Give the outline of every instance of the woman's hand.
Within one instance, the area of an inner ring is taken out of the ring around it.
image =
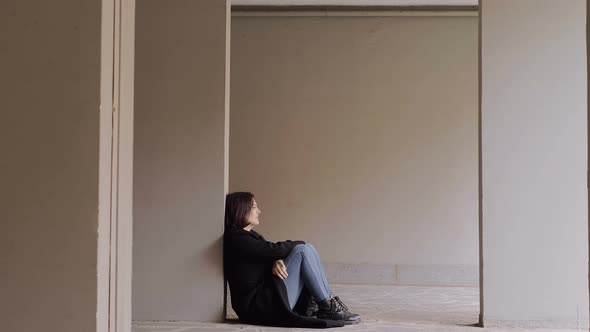
[[[272,269],[272,273],[275,275],[276,275],[283,280],[285,280],[288,276],[287,269],[283,261],[284,260],[276,260],[274,264]]]

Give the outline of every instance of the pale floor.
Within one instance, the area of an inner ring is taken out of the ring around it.
[[[479,309],[479,288],[464,287],[388,286],[348,285],[333,285],[333,290],[347,305],[351,311],[360,314],[362,318],[362,323],[338,329],[330,329],[326,331],[449,331],[465,332],[528,331],[520,329],[498,329],[471,327],[478,321]],[[179,322],[145,323],[135,322],[133,332],[192,332],[213,331],[217,332],[234,331],[256,331],[260,332],[281,331],[320,331],[311,329],[292,329],[254,326],[235,323],[197,323]],[[236,315],[230,310],[229,317]],[[539,332],[548,330],[529,330]],[[567,330],[558,330],[562,332]]]

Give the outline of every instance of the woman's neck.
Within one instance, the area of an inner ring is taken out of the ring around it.
[[[245,227],[243,229],[249,232],[250,231],[253,229],[253,226],[254,225],[250,224]]]

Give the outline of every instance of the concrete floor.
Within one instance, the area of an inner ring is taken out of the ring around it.
[[[349,331],[456,331],[467,332],[510,331],[528,331],[521,329],[504,329],[480,328],[469,326],[478,322],[479,308],[479,289],[470,287],[435,287],[413,286],[379,286],[357,285],[333,285],[333,290],[347,305],[351,311],[360,314],[362,318],[362,323],[330,331],[344,330]],[[308,329],[291,329],[253,326],[236,323],[209,323],[165,322],[159,323],[149,322],[135,322],[133,332],[190,332],[213,331],[217,332],[236,331],[256,331],[260,332],[283,331],[319,331]],[[228,316],[235,317],[234,311],[228,310]],[[528,330],[532,331],[551,331],[549,330]],[[562,332],[567,330],[558,330]]]

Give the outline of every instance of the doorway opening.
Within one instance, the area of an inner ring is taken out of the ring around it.
[[[231,106],[229,191],[253,191],[263,212],[258,230],[273,241],[289,239],[311,242],[320,252],[330,280],[349,306],[369,321],[385,324],[407,320],[449,325],[474,325],[479,321],[479,272],[478,221],[479,217],[478,100],[478,7],[409,9],[405,8],[352,8],[308,7],[280,8],[234,6],[232,18]],[[227,300],[228,318],[236,318]]]

